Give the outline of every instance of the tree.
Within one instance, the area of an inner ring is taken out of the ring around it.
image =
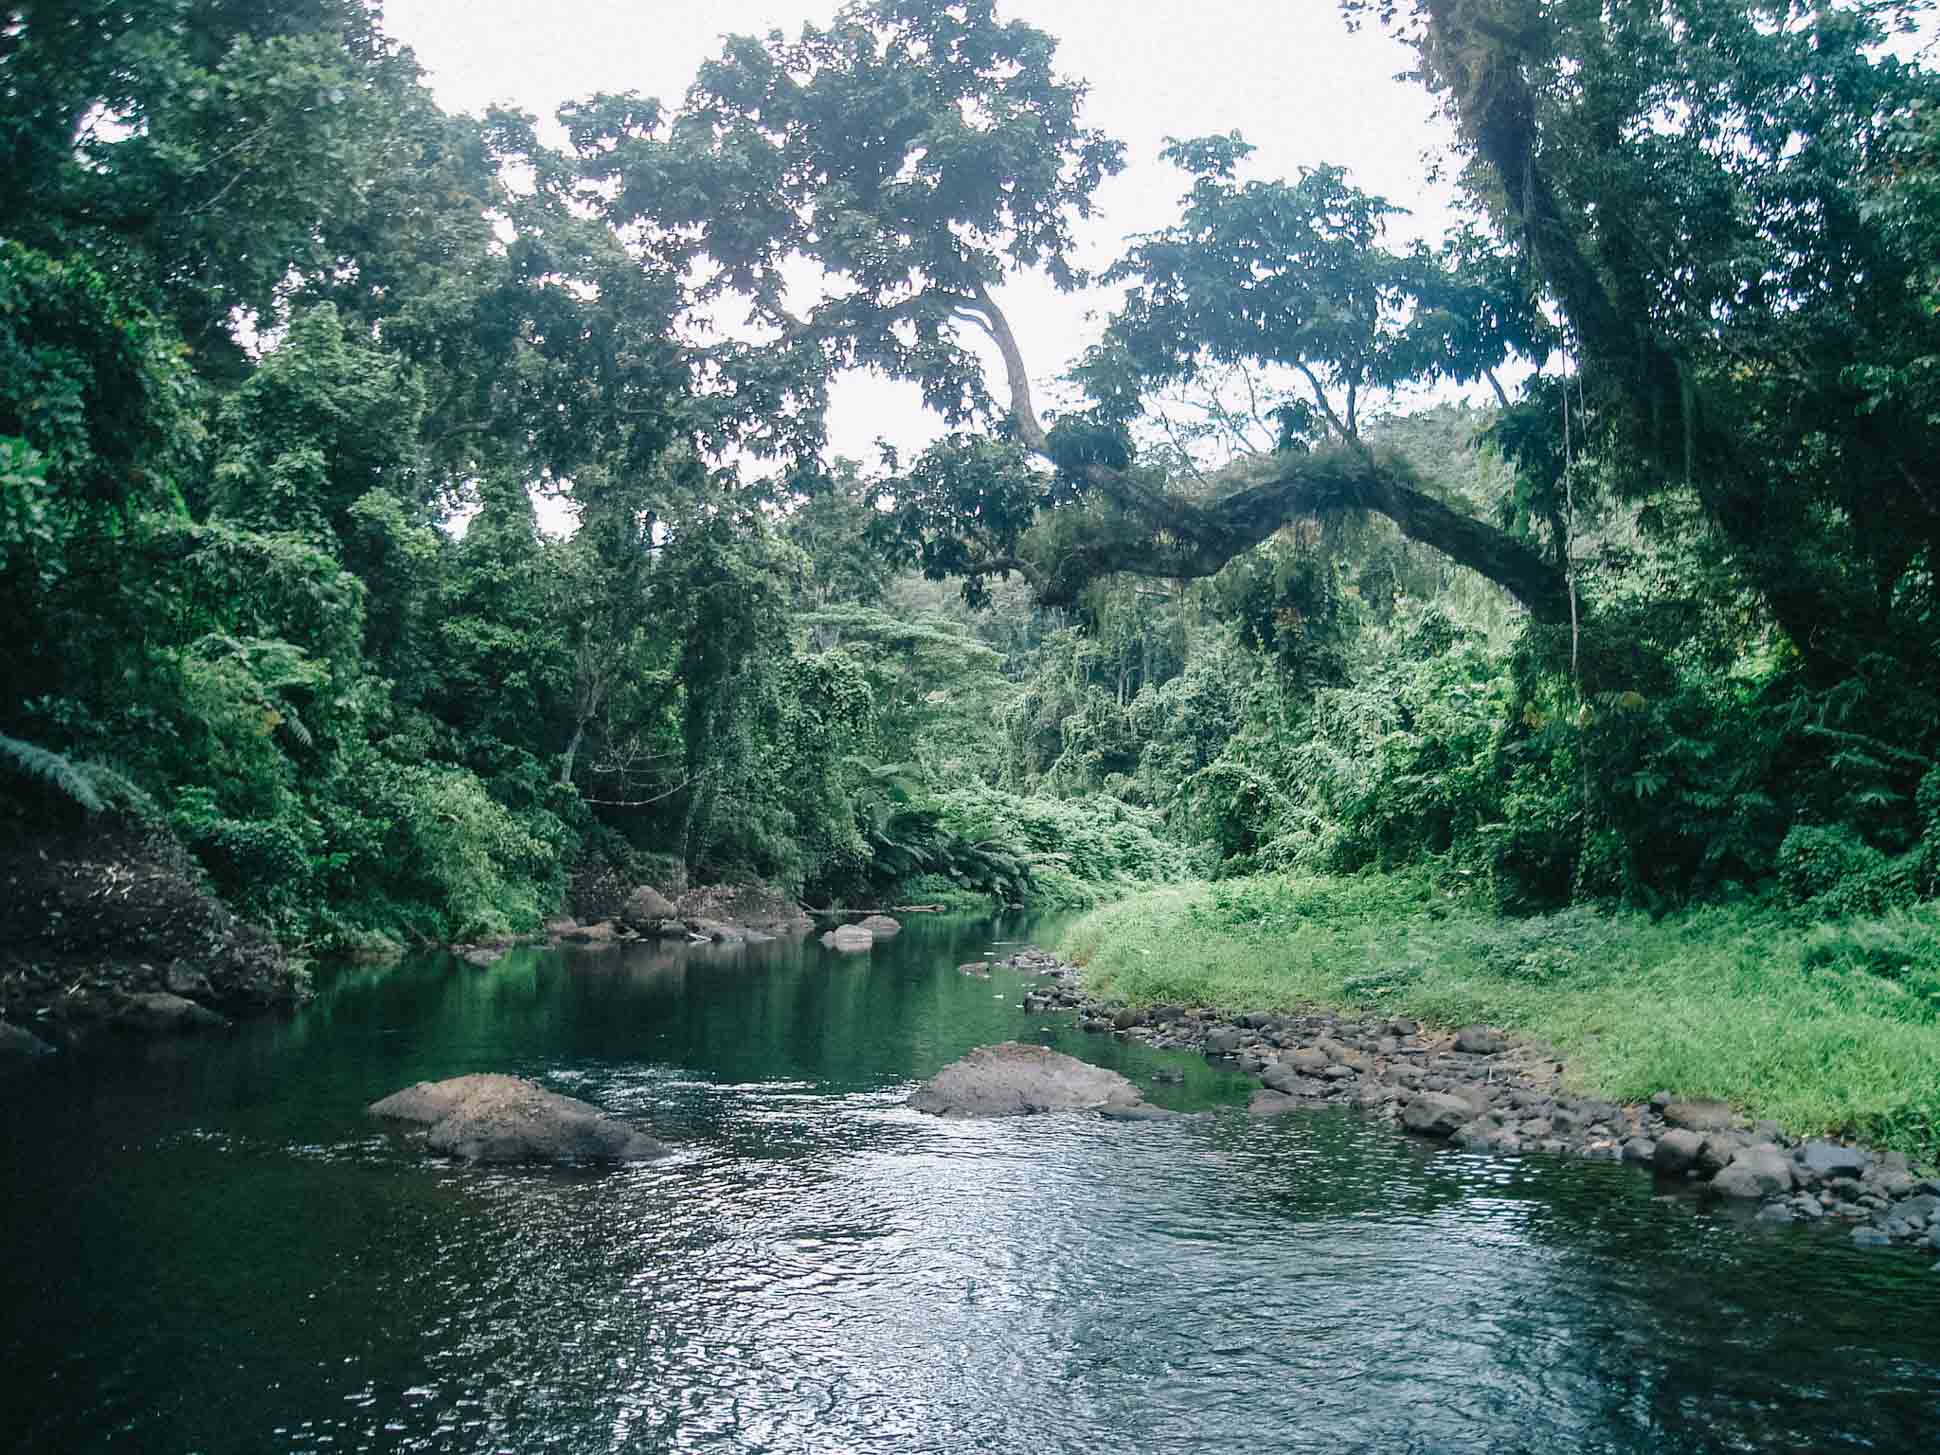
[[[1934,206],[1920,116],[1930,114],[1940,79],[1882,48],[1919,7],[1879,0],[1803,5],[1784,0],[1678,0],[1651,4],[1485,0],[1349,0],[1349,15],[1378,14],[1416,45],[1424,81],[1443,102],[1472,161],[1465,178],[1472,195],[1560,311],[1577,354],[1596,448],[1618,493],[1645,499],[1671,481],[1686,481],[1820,682],[1834,680],[1875,651],[1925,663],[1940,630],[1930,586],[1940,538],[1935,422],[1918,390],[1907,389],[1940,345],[1940,322],[1929,303]]]
[[[1083,87],[1054,73],[1052,38],[1022,22],[998,22],[990,0],[868,0],[845,7],[831,28],[732,40],[673,116],[636,97],[601,97],[568,113],[584,168],[617,226],[643,230],[646,255],[702,273],[701,300],[732,295],[746,301],[750,341],[718,345],[708,363],[736,397],[748,390],[778,422],[741,438],[757,451],[813,450],[825,382],[836,368],[866,366],[918,383],[931,406],[958,428],[985,421],[997,431],[948,439],[902,479],[895,530],[905,556],[933,573],[963,575],[975,597],[985,576],[1022,572],[1047,602],[1070,603],[1086,583],[1112,570],[1181,577],[1210,574],[1299,514],[1371,509],[1505,584],[1547,620],[1568,613],[1562,573],[1521,542],[1418,491],[1405,469],[1359,442],[1350,401],[1331,446],[1283,455],[1272,478],[1212,501],[1184,497],[1135,466],[1121,427],[1148,383],[1176,375],[1202,340],[1156,341],[1173,323],[1203,325],[1232,295],[1212,262],[1222,249],[1269,255],[1291,229],[1336,260],[1335,275],[1297,294],[1291,267],[1264,336],[1203,340],[1214,357],[1300,360],[1350,391],[1398,371],[1480,373],[1533,328],[1526,315],[1494,295],[1478,319],[1474,279],[1375,248],[1379,199],[1357,199],[1349,226],[1333,230],[1323,212],[1346,194],[1338,172],[1316,173],[1299,188],[1252,192],[1231,178],[1244,145],[1230,138],[1181,145],[1174,153],[1198,178],[1179,240],[1204,227],[1216,235],[1193,262],[1167,236],[1151,239],[1121,267],[1178,306],[1124,326],[1153,347],[1117,351],[1087,375],[1102,397],[1092,412],[1045,429],[1032,402],[1029,371],[995,291],[1012,269],[1041,268],[1062,288],[1085,281],[1072,261],[1071,221],[1089,214],[1096,185],[1120,165],[1120,147],[1079,122]],[[958,326],[986,334],[1004,361],[1008,410],[998,409]],[[805,261],[827,275],[827,297],[798,316],[787,308],[789,268]],[[1351,315],[1335,328],[1321,312],[1346,301]],[[1400,329],[1397,309],[1419,317]]]

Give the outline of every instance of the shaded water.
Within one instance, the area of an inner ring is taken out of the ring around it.
[[[834,957],[813,943],[732,950],[520,951],[486,972],[440,957],[338,976],[302,1015],[206,1045],[162,1044],[95,1065],[80,1057],[0,1085],[0,1448],[45,1451],[495,1450],[996,1451],[1926,1451],[1940,1446],[1940,1275],[1906,1254],[1859,1254],[1825,1231],[1746,1229],[1619,1167],[1486,1159],[1409,1140],[1356,1113],[1318,1112],[1251,1122],[1239,1111],[1251,1082],[1201,1061],[1123,1045],[1017,1009],[1026,977],[966,978],[953,967],[989,947],[990,925],[924,922],[865,957]],[[486,1069],[516,1072],[636,1118],[681,1150],[671,1162],[614,1171],[470,1171],[427,1161],[362,1118],[364,1104],[412,1081]],[[946,1124],[900,1107],[911,1084],[979,1043],[1039,1039],[1145,1079],[1161,1064],[1187,1071],[1153,1099],[1211,1114],[1170,1123],[1112,1124],[1079,1117]]]

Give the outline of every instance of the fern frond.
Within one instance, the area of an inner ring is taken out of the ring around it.
[[[21,775],[47,784],[77,803],[90,814],[100,812],[105,806],[91,770],[60,754],[31,743],[0,734],[0,760],[9,764]]]

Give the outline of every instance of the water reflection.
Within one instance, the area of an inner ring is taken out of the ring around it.
[[[1404,1139],[1347,1112],[1246,1120],[1244,1078],[1020,1014],[1021,976],[957,976],[992,935],[987,926],[921,925],[868,957],[834,957],[812,942],[745,949],[518,952],[484,972],[440,958],[342,976],[296,1021],[257,1027],[202,1059],[141,1058],[101,1073],[68,1064],[14,1101],[0,1142],[8,1173],[0,1233],[0,1358],[10,1372],[0,1434],[22,1449],[715,1450],[1768,1450],[1924,1447],[1940,1414],[1940,1331],[1911,1311],[1931,1306],[1935,1275],[1797,1230],[1747,1236],[1617,1167],[1486,1160]],[[641,1119],[683,1150],[672,1162],[611,1172],[471,1172],[427,1163],[361,1119],[364,1103],[411,1080],[481,1069],[515,1070]],[[1157,1094],[1208,1115],[1135,1126],[1068,1118],[949,1124],[901,1108],[908,1084],[969,1048],[1024,1031],[1146,1078],[1161,1063],[1185,1065],[1188,1081]]]

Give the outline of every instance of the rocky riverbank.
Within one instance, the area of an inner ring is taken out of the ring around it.
[[[122,827],[14,841],[0,847],[0,1054],[31,1055],[110,1026],[146,1033],[172,1033],[220,1028],[235,1014],[296,1004],[308,994],[307,978],[263,928],[242,920],[202,887],[184,849],[163,834]]]
[[[1743,1208],[1762,1223],[1825,1222],[1848,1226],[1852,1240],[1862,1246],[1904,1245],[1940,1252],[1940,1178],[1917,1176],[1902,1154],[1790,1135],[1774,1122],[1749,1120],[1724,1103],[1659,1092],[1647,1102],[1623,1104],[1575,1095],[1563,1083],[1564,1066],[1546,1049],[1483,1026],[1437,1031],[1406,1018],[1316,1012],[1304,1014],[1238,1013],[1172,1004],[1135,1007],[1093,999],[1082,991],[1077,968],[1033,947],[1000,963],[1044,977],[1021,1001],[1025,1013],[1072,1012],[1083,1030],[1231,1060],[1262,1082],[1248,1109],[1260,1117],[1318,1105],[1352,1107],[1390,1120],[1404,1131],[1496,1155],[1543,1154],[1628,1164]]]

